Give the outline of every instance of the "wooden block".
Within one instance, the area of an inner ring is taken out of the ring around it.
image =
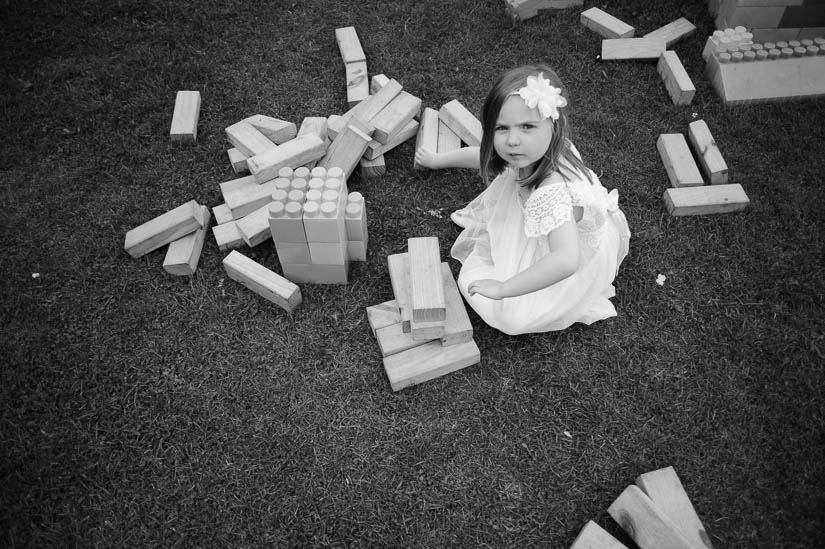
[[[412,313],[410,301],[409,278],[409,257],[408,253],[402,253],[400,254],[392,254],[387,257],[389,275],[395,300],[398,306],[402,321],[402,330],[408,333],[411,329],[410,322],[411,324]]]
[[[593,521],[588,521],[570,547],[570,549],[627,549],[626,547]]]
[[[402,91],[385,107],[374,117],[369,121],[375,128],[372,138],[382,144],[387,144],[390,138],[402,130],[411,120],[419,115],[422,103],[421,99],[406,92]]]
[[[206,206],[202,206],[204,223],[203,227],[170,243],[163,263],[163,267],[166,272],[175,275],[192,275],[197,268],[205,238],[210,222],[210,215],[209,210]]]
[[[299,287],[285,278],[270,270],[237,251],[231,251],[222,262],[229,277],[245,286],[262,297],[291,313],[303,301]]]
[[[670,50],[662,52],[657,65],[657,71],[662,78],[669,94],[674,105],[687,105],[691,103],[696,91],[695,87],[688,74],[684,68],[676,52]]]
[[[438,140],[437,151],[440,153],[449,152],[461,148],[461,138],[447,126],[443,121],[439,120],[438,127]]]
[[[221,183],[221,188],[226,205],[230,210],[234,219],[239,220],[272,201],[272,195],[277,188],[275,181],[269,181],[262,184],[253,183],[249,188],[237,188],[229,190],[229,182]],[[224,185],[228,189],[224,193]]]
[[[662,53],[666,50],[665,38],[644,38],[632,38],[606,39],[602,41],[601,60],[637,60],[658,59]]]
[[[190,91],[185,90],[177,92],[170,131],[170,137],[173,142],[195,142],[197,138],[197,127],[201,102],[201,96],[199,91]]]
[[[480,121],[465,107],[456,99],[455,99],[443,105],[439,111],[439,119],[445,123],[451,130],[457,134],[464,143],[470,146],[480,146],[482,134],[482,126]]]
[[[386,302],[366,308],[368,320],[373,334],[379,329],[393,324],[397,324],[401,322],[401,317],[395,300],[391,300]]]
[[[370,91],[373,95],[389,82],[389,78],[383,74],[378,74],[372,76],[370,87]]]
[[[326,284],[347,284],[349,280],[348,275],[348,264],[341,265],[295,264],[286,264],[281,266],[285,277],[297,283]]]
[[[454,345],[468,341],[473,338],[473,328],[461,295],[448,263],[442,262],[441,267],[446,306],[446,317],[444,327],[444,334],[440,339],[443,346]]]
[[[416,347],[385,357],[383,361],[385,370],[393,391],[398,391],[417,384],[440,377],[471,365],[477,364],[480,360],[480,352],[474,340],[446,347],[441,345],[440,341],[432,341]]]
[[[605,38],[630,38],[634,36],[635,28],[613,16],[596,7],[593,7],[581,13],[580,21],[583,25],[599,34]]]
[[[327,118],[323,117],[307,117],[303,119],[300,127],[297,132],[296,137],[300,137],[311,134],[319,137],[322,141],[326,141],[328,136],[327,125]]]
[[[682,16],[674,21],[649,33],[644,35],[645,38],[662,38],[665,40],[666,48],[670,48],[673,44],[682,39],[693,35],[697,29],[690,21]]]
[[[225,130],[228,140],[247,157],[253,157],[271,150],[274,150],[277,146],[248,122],[244,121],[240,121],[226,128]]]
[[[254,247],[272,238],[269,222],[269,204],[271,200],[235,223],[246,244],[250,247]]]
[[[329,121],[328,130],[330,136],[333,140],[347,125],[352,125],[352,119],[358,119],[363,125],[358,128],[369,135],[373,135],[374,129],[370,121],[377,115],[399,95],[403,90],[401,84],[394,79],[391,79],[377,92],[362,101],[353,107],[339,118],[333,119]]]
[[[245,242],[240,232],[239,232],[235,221],[231,221],[223,224],[217,225],[212,227],[213,235],[220,251],[226,251],[239,248],[245,244]]]
[[[515,20],[525,20],[538,15],[538,10],[551,9],[564,9],[572,7],[579,7],[583,5],[583,0],[505,0],[505,11]]]
[[[368,159],[374,159],[384,154],[410,139],[417,135],[419,126],[419,122],[415,120],[410,120],[402,130],[390,138],[386,144],[382,144],[375,140],[371,140],[363,156]]]
[[[362,157],[359,163],[361,172],[364,177],[378,177],[384,175],[386,172],[386,162],[383,155],[379,155],[373,159],[369,159]]]
[[[350,124],[341,132],[336,136],[325,155],[321,158],[318,165],[326,168],[337,167],[341,168],[344,172],[346,179],[350,176],[355,167],[366,150],[371,138],[367,135]]]
[[[712,549],[712,543],[683,486],[673,467],[667,467],[658,470],[642,474],[636,479],[636,483],[651,500],[681,531],[694,546]]]
[[[260,132],[272,142],[276,144],[282,144],[295,138],[297,134],[297,128],[294,123],[263,115],[257,114],[243,120],[247,122]]]
[[[438,111],[428,107],[424,109],[419,122],[419,128],[416,141],[416,150],[424,148],[432,152],[438,152],[439,122]],[[424,167],[414,161],[414,169],[424,169]]]
[[[671,188],[666,190],[663,198],[668,211],[672,216],[701,215],[727,213],[745,210],[749,204],[749,200],[742,186],[738,184],[722,184],[696,187]]]
[[[356,62],[345,64],[346,84],[346,89],[348,106],[351,108],[365,99],[369,96],[369,82],[366,61]]]
[[[728,183],[729,178],[728,167],[705,121],[703,120],[697,120],[689,124],[689,138],[695,152],[706,176],[711,184],[723,184]]]
[[[682,134],[660,134],[657,143],[657,147],[672,186],[677,187],[699,186],[704,184],[702,177],[690,151],[687,142]]]
[[[278,177],[278,171],[284,167],[296,168],[315,160],[322,158],[327,151],[325,143],[315,134],[300,136],[262,154],[248,158],[249,169],[259,183],[265,182]]]
[[[128,231],[125,236],[124,249],[131,256],[135,258],[140,257],[165,245],[204,226],[206,222],[203,209],[196,201],[192,200],[152,219]]]
[[[229,222],[234,220],[231,211],[227,205],[224,203],[217,206],[213,207],[212,212],[214,216],[216,224],[221,224]]]
[[[412,333],[404,333],[402,327],[402,323],[399,322],[394,324],[375,330],[375,336],[378,342],[382,357],[386,357],[401,352],[424,344],[437,338],[423,339],[415,339]]]
[[[414,237],[408,239],[410,301],[412,312],[412,319],[421,322],[445,320],[446,316],[446,306],[440,256],[438,237]]]
[[[274,242],[279,261],[283,267],[284,264],[310,264],[312,261],[308,243],[304,242]]]
[[[238,149],[233,147],[227,150],[227,153],[234,173],[239,174],[248,173],[247,157]]]
[[[608,512],[611,516],[633,539],[641,549],[700,549],[691,543],[671,520],[635,485],[630,485],[622,493],[608,508]]]
[[[346,64],[357,62],[365,62],[366,58],[356,31],[354,27],[350,26],[349,27],[337,28],[335,31],[335,35],[343,61]]]

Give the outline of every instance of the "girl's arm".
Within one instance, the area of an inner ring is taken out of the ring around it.
[[[505,281],[500,281],[489,279],[484,279],[471,282],[468,287],[468,292],[470,296],[477,294],[493,299],[519,296],[543,289],[564,279],[575,273],[579,266],[579,249],[578,232],[572,214],[569,220],[549,233],[548,237],[551,252],[535,264]]]
[[[479,147],[464,147],[447,152],[439,153],[422,147],[416,150],[415,157],[415,162],[427,168],[434,169],[463,168],[480,169],[480,151]]]

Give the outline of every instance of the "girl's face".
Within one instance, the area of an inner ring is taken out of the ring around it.
[[[518,170],[520,179],[531,175],[536,164],[546,153],[550,145],[553,134],[553,121],[549,118],[542,120],[540,114],[536,108],[528,108],[523,99],[517,95],[511,95],[505,101],[498,116],[496,123],[493,144],[496,153],[513,168]]]

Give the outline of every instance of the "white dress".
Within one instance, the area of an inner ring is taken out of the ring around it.
[[[465,227],[451,249],[451,256],[463,263],[457,281],[463,296],[480,317],[492,327],[510,335],[561,330],[577,322],[588,324],[617,315],[616,310],[610,300],[615,294],[613,283],[617,271],[629,248],[630,231],[625,217],[618,207],[618,191],[608,193],[591,171],[592,183],[583,177],[572,179],[567,170],[568,181],[557,183],[547,183],[534,190],[523,205],[514,171],[507,168],[485,190],[460,212]],[[576,223],[580,242],[580,260],[578,270],[569,277],[543,289],[520,296],[495,300],[479,295],[469,296],[467,289],[472,280],[493,279],[504,281],[534,264],[550,252],[547,234],[570,218],[573,206],[580,206],[583,210],[582,218]]]

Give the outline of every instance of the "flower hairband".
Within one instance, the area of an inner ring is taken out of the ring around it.
[[[561,94],[561,89],[551,85],[549,79],[544,78],[543,73],[539,73],[538,76],[527,76],[526,85],[511,95],[519,95],[525,102],[528,108],[537,108],[543,120],[549,117],[556,121],[559,117],[558,109],[567,106],[567,101]]]

